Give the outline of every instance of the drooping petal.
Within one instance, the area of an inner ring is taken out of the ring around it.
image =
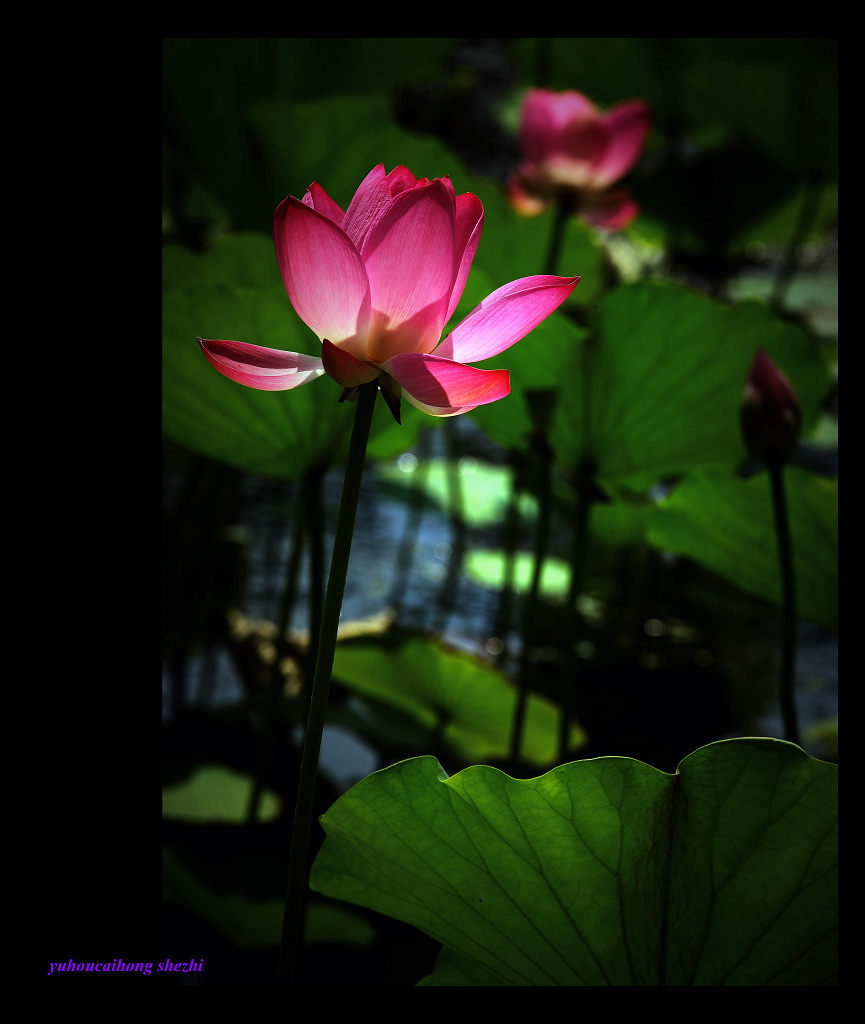
[[[340,227],[346,214],[341,208],[317,182],[312,182],[303,199],[304,204],[311,207]]]
[[[626,174],[636,162],[640,155],[651,127],[650,111],[647,105],[640,101],[630,101],[611,107],[604,116],[604,122],[608,132],[608,139],[605,151],[595,168],[595,182],[600,185],[608,185],[615,182]]]
[[[433,416],[451,416],[466,412],[480,405],[487,404],[507,396],[510,391],[508,370],[482,370],[434,355],[414,353],[395,355],[384,364],[383,369],[399,383],[407,400],[419,410]]]
[[[302,385],[324,374],[325,370],[321,359],[303,354],[272,349],[241,342],[225,340],[207,340],[197,339],[206,358],[223,375],[236,382],[258,390],[273,391],[288,390]]]
[[[627,186],[602,192],[585,193],[580,203],[580,216],[589,223],[598,228],[609,231],[618,231],[632,223],[639,214],[639,206],[633,199]]]
[[[538,275],[514,281],[496,290],[480,303],[436,348],[434,355],[463,362],[484,360],[503,351],[524,337],[564,302],[576,286],[580,277],[566,278],[549,275]]]
[[[366,344],[371,314],[369,282],[362,259],[343,230],[327,217],[293,197],[288,197],[277,209],[274,220],[274,239],[278,262],[290,301],[301,319],[322,339],[326,337],[345,348],[359,359],[366,358]]]
[[[444,324],[454,279],[455,212],[453,200],[440,180],[434,180],[427,185],[404,191],[394,198],[368,235],[361,252],[369,278],[373,314],[367,358],[380,363],[399,352],[430,351],[437,344]]]
[[[472,193],[466,193],[455,197],[456,216],[455,229],[455,269],[456,275],[444,322],[449,321],[461,298],[482,233],[484,211],[480,199]]]
[[[354,387],[372,380],[381,373],[379,369],[357,359],[349,352],[343,348],[333,344],[327,338],[322,341],[322,363],[327,374],[344,387]]]
[[[521,215],[530,217],[539,215],[549,206],[550,200],[545,198],[541,198],[538,194],[528,191],[523,180],[532,180],[534,172],[530,165],[525,165],[525,171],[510,175],[505,183],[505,189],[508,200],[516,211]]]

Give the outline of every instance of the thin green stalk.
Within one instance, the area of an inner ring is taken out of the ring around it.
[[[818,213],[822,189],[822,180],[818,173],[809,173],[803,181],[803,197],[795,227],[787,247],[784,259],[776,278],[770,300],[772,306],[777,312],[782,310],[791,283],[797,268],[797,250],[807,237],[813,225]]]
[[[575,209],[574,199],[571,193],[563,192],[559,198],[554,214],[553,229],[548,250],[546,266],[544,270],[545,274],[552,275],[556,274],[567,224]]]
[[[782,630],[779,677],[779,697],[786,740],[800,745],[800,741],[794,694],[795,674],[795,660],[797,640],[797,604],[791,541],[782,463],[775,461],[769,465],[769,469],[782,589]]]
[[[535,538],[533,573],[525,614],[520,663],[518,691],[511,734],[510,761],[515,770],[519,763],[528,697],[530,668],[529,657],[536,624],[541,577],[548,544],[551,501],[551,472],[552,452],[544,437],[536,442],[536,447],[539,476],[538,496],[539,500],[538,519]]]
[[[511,765],[516,769],[519,762],[529,690],[529,656],[534,633],[539,598],[540,582],[547,551],[550,523],[551,495],[552,451],[547,438],[558,394],[556,390],[544,389],[535,392],[526,391],[524,395],[535,428],[533,446],[538,466],[539,480],[538,490],[539,506],[535,539],[532,581],[525,612],[518,682],[518,690],[511,733],[510,756]],[[574,199],[570,192],[562,192],[554,213],[553,225],[544,273],[552,275],[556,273],[568,221],[574,211]]]
[[[565,686],[562,697],[559,737],[559,764],[564,763],[568,756],[569,740],[569,725],[576,712],[577,697],[576,690],[578,670],[577,640],[579,629],[579,619],[577,604],[582,587],[592,502],[590,497],[578,490],[576,496],[576,514],[571,552],[571,572],[564,632],[568,640],[568,655],[566,663],[570,671],[566,673]]]
[[[320,637],[324,595],[324,532],[323,493],[324,473],[319,469],[306,474],[303,483],[304,512],[309,543],[310,571],[310,606],[308,678],[313,676]]]
[[[297,527],[287,566],[286,580],[278,615],[275,659],[264,697],[263,723],[257,739],[257,744],[254,780],[247,809],[247,825],[254,825],[269,772],[273,763],[278,727],[280,699],[283,687],[283,679],[281,669],[287,647],[287,632],[295,597],[297,580],[304,545],[305,531],[303,486],[298,501]]]
[[[307,863],[314,808],[314,796],[321,742],[339,623],[368,438],[378,387],[377,380],[359,387],[358,396],[322,618],[319,645],[310,701],[310,708],[301,764],[289,869],[288,888],[276,985],[291,985],[295,983],[295,971],[302,938],[307,878]]]

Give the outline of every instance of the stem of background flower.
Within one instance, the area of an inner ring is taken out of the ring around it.
[[[516,770],[519,763],[528,697],[530,668],[529,657],[536,625],[541,577],[548,544],[551,498],[551,474],[552,452],[544,435],[535,437],[535,451],[538,470],[538,517],[536,529],[532,580],[525,613],[520,661],[517,698],[511,734],[510,760],[512,768]]]
[[[778,549],[782,589],[782,631],[779,676],[779,698],[784,725],[785,739],[800,746],[800,741],[794,695],[795,671],[795,657],[797,641],[797,605],[789,521],[783,475],[783,463],[775,461],[769,467],[775,527]]]
[[[314,470],[305,475],[303,485],[304,514],[309,543],[310,599],[310,642],[307,679],[313,678],[320,639],[324,599],[324,500],[323,496],[324,474],[322,470]]]
[[[247,809],[247,824],[251,826],[256,822],[261,799],[274,758],[276,736],[279,731],[279,708],[284,682],[281,670],[287,648],[287,633],[296,593],[298,576],[306,533],[306,526],[304,514],[304,488],[301,484],[297,505],[297,523],[294,539],[287,566],[286,579],[277,619],[276,649],[273,666],[264,696],[263,719],[260,723],[256,746],[254,780]],[[262,710],[253,706],[255,712]]]
[[[566,227],[568,222],[575,210],[574,196],[568,192],[562,192],[558,200],[553,217],[553,229],[548,250],[546,265],[543,272],[548,275],[556,275]]]
[[[771,306],[778,312],[782,312],[789,287],[798,266],[798,253],[800,245],[806,240],[818,213],[823,183],[821,175],[817,172],[806,174],[802,184],[803,192],[802,203],[794,230],[787,247],[784,259],[776,277],[770,301]]]
[[[378,387],[378,380],[360,386],[352,432],[321,624],[320,638],[310,701],[310,708],[301,764],[289,866],[289,878],[276,985],[291,985],[295,983],[295,971],[302,938],[308,869],[307,861],[314,809],[314,797],[318,763],[336,642],[368,438]]]
[[[511,732],[510,763],[512,770],[516,770],[519,764],[529,687],[529,658],[536,620],[541,578],[548,545],[551,499],[552,452],[547,436],[558,392],[545,390],[534,395],[527,391],[524,395],[535,429],[533,437],[533,456],[538,469],[538,518],[536,528],[532,579],[525,612],[518,681],[518,689]],[[544,273],[555,274],[558,265],[566,227],[574,208],[574,201],[571,193],[561,192],[554,214],[553,225]]]
[[[582,587],[592,502],[590,497],[578,489],[576,493],[576,513],[572,543],[570,565],[571,572],[567,602],[564,634],[568,639],[567,670],[565,674],[565,687],[563,691],[560,720],[558,764],[563,764],[569,754],[569,742],[570,722],[576,715],[577,700],[578,656],[577,644],[580,623],[577,604]]]

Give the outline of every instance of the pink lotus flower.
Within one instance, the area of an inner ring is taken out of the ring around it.
[[[740,415],[745,442],[751,456],[768,464],[786,462],[792,454],[798,441],[802,420],[801,406],[795,390],[786,375],[781,371],[763,348],[759,348],[750,367],[743,394]]]
[[[542,89],[530,89],[522,105],[519,138],[523,161],[505,185],[509,200],[517,211],[530,216],[540,213],[563,195],[571,197],[579,216],[595,226],[609,230],[619,230],[633,221],[640,211],[627,188],[609,189],[636,164],[650,128],[650,118],[648,106],[639,100],[620,103],[603,113],[585,96],[575,91],[556,92]]]
[[[505,397],[510,391],[508,370],[481,370],[464,363],[495,356],[524,337],[569,297],[579,279],[542,275],[517,280],[494,291],[440,342],[441,333],[461,298],[482,231],[483,207],[478,197],[469,193],[457,196],[449,179],[418,179],[403,165],[387,173],[380,164],[365,177],[345,213],[316,182],[311,185],[302,201],[290,196],[275,210],[274,235],[277,258],[290,301],[300,317],[322,341],[321,358],[233,341],[198,340],[211,365],[230,379],[260,390],[285,390],[300,386],[326,373],[344,387],[343,399],[361,384],[380,378],[380,387],[397,419],[400,393],[419,410],[435,416],[452,416]]]

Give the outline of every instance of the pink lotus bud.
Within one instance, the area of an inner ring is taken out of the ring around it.
[[[780,371],[764,349],[759,348],[751,365],[744,390],[741,408],[741,421],[745,442],[752,457],[771,465],[787,462],[795,447],[800,433],[802,416],[798,397],[788,378]]]

